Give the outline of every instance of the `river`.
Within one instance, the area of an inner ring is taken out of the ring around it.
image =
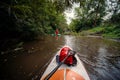
[[[56,38],[52,36],[43,37],[39,39],[32,42],[25,43],[22,49],[9,52],[1,52],[0,57],[0,80],[39,80],[45,69],[53,57],[59,50],[59,49],[65,45],[69,46],[79,53],[79,57],[82,61],[89,75],[91,80],[120,80],[120,42],[108,39],[104,39],[100,37],[86,37],[74,36],[66,35],[64,36],[60,36],[57,41]]]

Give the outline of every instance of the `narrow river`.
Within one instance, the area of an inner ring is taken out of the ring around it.
[[[65,35],[67,36],[60,36],[57,41],[55,38],[56,37],[49,36],[41,38],[38,40],[24,44],[23,49],[17,50],[13,52],[12,51],[8,53],[9,52],[1,52],[0,57],[0,80],[39,80],[39,79],[47,66],[53,57],[62,46],[66,45],[70,46],[74,50],[78,52],[79,52],[79,57],[82,61],[91,79],[92,80],[120,80],[120,42],[115,41],[101,38],[99,37],[84,37]]]

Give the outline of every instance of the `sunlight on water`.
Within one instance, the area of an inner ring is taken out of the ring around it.
[[[72,48],[74,47],[74,40],[73,42],[74,38],[73,36],[64,36],[65,40],[65,46],[68,46]]]
[[[97,64],[96,62],[97,65],[104,64],[105,66],[106,62],[105,56],[106,58],[108,51],[107,53],[107,49],[104,48],[106,47],[100,47],[98,51],[98,56],[96,56],[97,58]]]
[[[72,38],[74,37],[66,36],[65,37],[65,45],[72,47],[72,41],[70,40],[74,40]]]

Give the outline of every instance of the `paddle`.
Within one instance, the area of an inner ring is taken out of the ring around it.
[[[49,79],[57,70],[65,61],[70,55],[75,55],[76,52],[71,50],[69,50],[67,56],[54,68],[54,70],[52,70],[44,80],[49,80]]]

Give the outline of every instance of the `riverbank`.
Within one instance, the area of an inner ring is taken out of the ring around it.
[[[79,33],[79,35],[84,36],[99,36],[105,38],[119,40],[120,42],[120,30],[119,26],[114,26],[116,25],[112,26],[114,25],[109,25],[105,26],[101,26],[93,28],[88,30],[84,30]]]

